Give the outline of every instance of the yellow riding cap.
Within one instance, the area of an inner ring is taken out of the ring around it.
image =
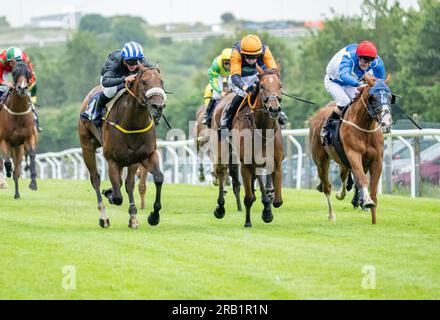
[[[241,49],[241,54],[252,55],[257,55],[261,54],[262,50],[262,43],[258,36],[256,35],[247,35],[242,38],[240,45]]]
[[[232,48],[226,48],[222,50],[221,56],[222,60],[230,60],[232,53]]]

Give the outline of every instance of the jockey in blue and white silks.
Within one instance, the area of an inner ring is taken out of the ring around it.
[[[384,63],[378,54],[376,46],[371,41],[363,41],[358,44],[350,44],[342,49],[332,58],[327,66],[324,81],[325,88],[331,95],[335,101],[336,105],[326,124],[323,128],[321,135],[326,143],[329,121],[340,117],[342,109],[351,103],[358,93],[357,88],[363,84],[361,82],[365,74],[373,74],[376,78],[385,79],[386,76]]]

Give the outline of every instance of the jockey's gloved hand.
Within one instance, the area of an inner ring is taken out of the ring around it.
[[[254,93],[255,87],[254,85],[247,87],[246,90],[244,90],[246,93],[252,95]]]

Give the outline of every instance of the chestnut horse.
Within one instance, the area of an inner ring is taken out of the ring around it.
[[[324,193],[327,199],[330,221],[335,221],[336,217],[333,210],[330,197],[331,187],[328,176],[330,160],[334,160],[340,165],[340,176],[342,183],[341,189],[336,196],[339,201],[345,199],[347,178],[351,171],[354,175],[356,188],[359,192],[360,203],[363,209],[370,208],[372,216],[372,223],[376,224],[377,191],[382,169],[384,138],[383,133],[390,132],[392,123],[391,108],[392,95],[388,85],[390,78],[389,74],[386,80],[376,79],[366,75],[364,78],[367,84],[359,89],[359,94],[344,115],[340,128],[340,137],[346,157],[349,162],[351,169],[344,165],[332,145],[322,146],[320,135],[321,129],[336,104],[330,103],[324,108],[318,111],[315,117],[311,120],[309,136],[313,159],[317,167],[320,181],[317,190]],[[368,189],[367,171],[370,175],[370,195]]]
[[[13,177],[15,185],[15,192],[14,199],[20,198],[18,178],[19,179],[21,172],[21,164],[26,151],[30,158],[30,163],[31,181],[29,187],[32,190],[37,190],[35,159],[38,139],[38,133],[34,124],[34,119],[28,93],[29,82],[31,77],[30,71],[27,65],[23,62],[17,62],[12,71],[13,83],[13,87],[6,98],[4,104],[0,104],[0,148],[5,158],[12,157],[13,165]],[[6,173],[9,178],[11,172],[11,163],[5,160]],[[0,158],[0,172],[3,172],[3,162]]]
[[[158,67],[148,68],[141,66],[130,89],[126,86],[127,91],[120,98],[116,100],[112,108],[108,111],[102,126],[103,138],[103,153],[108,163],[109,173],[112,188],[102,191],[111,204],[121,205],[123,200],[120,188],[122,184],[121,174],[124,167],[128,167],[128,173],[125,182],[125,188],[129,198],[129,227],[134,229],[139,226],[133,193],[135,182],[135,174],[140,163],[146,170],[153,174],[154,181],[156,188],[156,195],[154,205],[154,211],[149,214],[148,221],[149,225],[158,225],[160,218],[159,212],[161,208],[161,189],[163,181],[163,174],[160,169],[158,156],[156,150],[156,138],[155,119],[160,119],[166,100],[166,95],[163,89],[163,82]],[[97,170],[95,153],[97,148],[100,147],[99,141],[88,128],[90,124],[84,119],[79,119],[78,128],[84,161],[90,173],[91,182],[96,192],[100,214],[99,225],[104,228],[110,227],[109,219],[106,214],[100,191],[100,177]],[[86,109],[90,98],[102,87],[98,86],[89,92],[82,105],[81,112]]]
[[[256,199],[254,189],[254,180],[258,179],[264,207],[262,215],[263,222],[270,223],[273,219],[271,205],[278,209],[282,204],[281,187],[282,183],[281,164],[284,157],[281,130],[278,121],[281,110],[281,94],[280,65],[275,69],[263,70],[257,66],[260,79],[254,103],[249,96],[244,98],[241,109],[237,110],[237,115],[233,120],[231,133],[233,140],[229,143],[226,139],[218,143],[215,169],[219,179],[219,194],[216,208],[214,212],[215,217],[220,219],[224,217],[225,212],[224,203],[225,203],[223,189],[228,165],[224,161],[224,154],[231,148],[237,150],[240,159],[242,180],[245,191],[244,203],[246,208],[246,214],[245,227],[252,227],[250,212],[253,203]],[[214,129],[219,128],[221,115],[226,106],[231,102],[233,94],[220,101],[214,113]],[[261,168],[266,168],[272,180],[274,188],[274,197],[273,202],[265,188],[264,179],[267,175],[260,172]],[[266,150],[269,145],[273,145],[273,150]],[[256,160],[265,159],[262,163]],[[256,137],[260,137],[258,144]]]

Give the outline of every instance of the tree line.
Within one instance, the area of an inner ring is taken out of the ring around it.
[[[207,71],[212,60],[225,47],[230,47],[245,34],[256,32],[251,30],[242,30],[230,38],[209,38],[202,43],[161,42],[152,35],[148,23],[139,17],[121,16],[106,18],[99,15],[88,15],[82,18],[79,28],[66,45],[30,48],[26,50],[33,60],[38,80],[41,120],[45,130],[41,136],[39,151],[55,151],[70,147],[79,146],[76,130],[76,125],[82,101],[90,89],[99,83],[101,68],[109,53],[120,49],[126,41],[136,40],[143,45],[146,58],[153,62],[159,62],[167,91],[171,91],[165,113],[172,126],[187,131],[188,121],[194,120],[196,111],[203,101],[204,88],[208,81]],[[402,97],[401,102],[409,113],[418,113],[423,121],[440,122],[440,109],[438,105],[440,98],[440,2],[436,0],[419,0],[419,9],[403,9],[398,2],[390,5],[387,0],[365,0],[362,5],[362,14],[355,16],[336,15],[326,20],[323,30],[310,30],[310,36],[301,39],[277,38],[265,33],[258,33],[263,41],[270,46],[276,60],[281,62],[283,87],[284,91],[313,101],[323,107],[331,98],[322,85],[326,66],[334,54],[346,45],[367,39],[375,42],[388,72],[392,74],[391,90]],[[316,112],[317,108],[285,97],[282,104],[294,128],[304,127],[306,121]],[[159,136],[165,138],[166,129],[163,125],[159,127]]]

